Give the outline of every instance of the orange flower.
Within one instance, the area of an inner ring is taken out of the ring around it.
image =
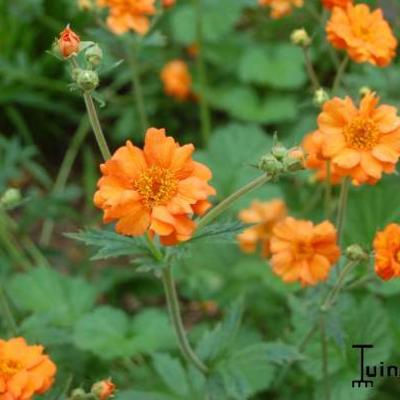
[[[110,377],[109,379],[97,382],[93,385],[91,389],[91,393],[95,395],[99,400],[106,400],[110,399],[114,395],[116,387],[114,383],[112,381]]]
[[[272,230],[277,223],[286,217],[287,211],[284,201],[277,199],[268,202],[253,201],[249,209],[242,210],[239,214],[239,218],[242,222],[250,224],[257,224],[246,229],[240,234],[238,236],[239,245],[242,250],[247,253],[251,253],[255,252],[259,243],[261,244],[261,253],[263,257],[268,257],[270,253],[270,241]]]
[[[132,30],[142,35],[146,34],[149,28],[150,24],[148,17],[156,13],[155,2],[157,0],[97,0],[98,5],[101,7],[110,7],[110,12],[107,21],[107,25],[113,33],[120,35]]]
[[[174,97],[179,100],[185,100],[189,98],[191,94],[191,89],[192,79],[187,65],[184,61],[180,60],[173,60],[164,66],[161,72],[161,79],[164,85],[164,90],[167,95]]]
[[[348,5],[346,4],[352,4],[352,1],[354,0],[322,0],[323,6],[328,9],[333,9],[331,8],[338,7],[344,8]]]
[[[162,0],[162,3],[163,7],[168,8],[172,7],[176,4],[176,0]]]
[[[274,19],[278,19],[291,13],[294,6],[295,7],[303,7],[303,0],[259,0],[259,4],[262,6],[269,6],[271,9],[271,17]]]
[[[71,30],[69,24],[60,34],[58,41],[58,47],[61,55],[65,58],[67,58],[79,52],[80,38],[75,32]]]
[[[400,225],[392,223],[387,226],[384,230],[377,233],[374,240],[373,245],[375,253],[375,270],[378,276],[385,280],[388,280],[394,277],[400,277]]]
[[[303,140],[302,145],[303,149],[306,154],[304,165],[306,168],[316,170],[315,176],[317,180],[322,181],[326,180],[327,174],[328,163],[322,152],[323,139],[323,135],[317,130],[306,135]],[[340,182],[341,176],[337,173],[335,165],[331,165],[330,171],[331,183],[335,184]]]
[[[386,105],[377,106],[379,99],[374,93],[368,93],[363,98],[358,109],[355,106],[350,98],[341,99],[336,97],[324,104],[322,111],[318,118],[319,130],[323,136],[323,156],[331,160],[331,164],[337,173],[343,176],[350,176],[356,185],[364,183],[375,184],[381,177],[383,172],[388,173],[393,173],[400,154],[400,119],[397,115],[397,108]]]
[[[115,152],[111,159],[101,165],[102,176],[98,183],[98,190],[95,195],[94,200],[95,205],[104,210],[104,222],[108,223],[117,219],[116,231],[121,234],[135,236],[143,235],[148,229],[153,234],[159,235],[162,243],[166,245],[170,245],[190,239],[195,228],[195,224],[190,217],[194,214],[202,214],[211,206],[207,199],[209,195],[214,195],[215,191],[208,183],[212,176],[210,170],[204,165],[191,159],[195,147],[191,144],[179,146],[172,137],[166,137],[164,129],[149,128],[146,133],[144,150],[137,148],[129,141]]]
[[[334,47],[346,50],[351,59],[359,63],[367,62],[382,67],[387,66],[392,60],[396,53],[397,42],[388,23],[384,18],[381,8],[371,12],[367,4],[360,4],[356,5],[348,4],[346,8],[335,7],[327,24],[326,29],[328,39]]]
[[[35,395],[44,393],[49,390],[53,383],[56,372],[56,366],[47,355],[43,354],[43,347],[39,345],[29,346],[23,338],[19,337],[8,340],[0,340],[0,400],[31,400]]]
[[[293,282],[298,281],[305,285],[314,285],[327,279],[331,268],[339,258],[340,254],[340,250],[336,243],[337,235],[335,227],[327,220],[315,226],[311,221],[301,220],[297,220],[291,217],[288,217],[274,227],[270,246],[272,255],[271,264],[274,272],[282,278],[286,282]]]

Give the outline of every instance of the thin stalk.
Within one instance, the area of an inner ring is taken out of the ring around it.
[[[331,162],[327,160],[326,165],[326,169],[325,190],[325,195],[324,199],[325,211],[325,215],[327,219],[329,219],[331,214],[331,207],[332,193],[331,172]]]
[[[198,77],[199,77],[200,86],[199,99],[200,110],[201,128],[203,145],[206,146],[210,137],[211,129],[211,118],[210,111],[207,99],[207,73],[205,64],[203,51],[204,47],[203,34],[203,13],[202,0],[195,0],[196,10],[196,43],[198,47],[198,52],[196,60]]]
[[[137,49],[134,45],[129,53],[129,60],[131,65],[132,73],[132,80],[134,88],[134,94],[141,125],[142,135],[144,135],[146,130],[149,126],[147,114],[144,101],[143,91],[141,83],[139,69],[139,65],[137,57]]]
[[[84,92],[83,95],[90,122],[98,144],[102,156],[105,161],[111,158],[111,153],[109,149],[103,132],[101,126],[97,113],[93,100],[90,93]]]
[[[73,165],[83,142],[89,131],[89,125],[86,117],[81,120],[78,128],[75,133],[68,149],[65,155],[53,187],[52,193],[56,194],[62,192],[65,187]],[[46,219],[43,225],[40,237],[40,244],[43,246],[48,246],[51,238],[54,227],[54,222],[50,219]]]
[[[199,220],[197,229],[203,228],[218,217],[222,213],[232,205],[236,201],[243,196],[267,183],[271,178],[268,174],[263,174],[247,184],[226,198],[220,203],[216,206],[211,209],[204,217]]]
[[[336,223],[337,228],[338,242],[340,246],[340,244],[342,239],[342,235],[344,227],[346,213],[348,197],[348,194],[350,182],[349,178],[345,178],[342,182],[340,192],[338,209]]]
[[[23,270],[27,271],[32,268],[32,266],[28,258],[25,257],[24,253],[12,236],[7,228],[7,224],[2,217],[2,213],[0,210],[0,241],[9,254],[16,264],[22,266]]]
[[[321,316],[320,321],[320,337],[321,341],[322,363],[321,368],[322,366],[322,371],[324,386],[324,396],[325,400],[330,400],[330,390],[329,373],[328,364],[329,366],[328,349],[328,343],[326,333],[325,325],[325,321],[323,316]]]
[[[16,322],[14,318],[10,307],[8,301],[6,294],[2,285],[0,285],[0,305],[1,311],[5,320],[7,323],[10,332],[13,336],[17,336],[18,334],[18,330]]]
[[[180,349],[188,362],[192,363],[197,369],[206,374],[208,370],[207,366],[200,360],[192,349],[188,340],[180,313],[180,308],[171,267],[167,265],[162,271],[162,278],[167,301],[170,317],[174,327],[178,341]]]
[[[349,58],[347,54],[343,59],[338,68],[333,84],[332,89],[332,93],[335,94],[339,88],[344,73],[347,67],[349,60]]]
[[[320,85],[319,80],[314,68],[310,55],[309,47],[303,47],[304,58],[305,58],[306,69],[314,91],[318,90],[321,86]]]
[[[328,294],[321,306],[321,311],[325,312],[329,310],[334,303],[339,293],[343,287],[345,282],[346,275],[360,262],[351,260],[348,262],[340,273],[336,284]]]

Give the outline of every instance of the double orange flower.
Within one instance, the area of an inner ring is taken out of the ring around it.
[[[152,235],[157,234],[164,245],[170,245],[190,239],[195,229],[195,223],[192,219],[193,214],[202,215],[211,205],[207,198],[217,192],[208,183],[212,176],[210,170],[204,165],[192,159],[194,148],[191,144],[179,146],[172,137],[166,137],[164,129],[150,128],[146,133],[144,149],[137,148],[129,141],[122,147],[117,150],[110,160],[101,165],[102,176],[98,183],[98,190],[95,194],[94,201],[96,206],[104,210],[104,223],[116,221],[116,231],[124,235],[139,236],[148,232]]]

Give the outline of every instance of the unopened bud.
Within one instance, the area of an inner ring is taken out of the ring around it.
[[[93,385],[91,389],[91,393],[96,396],[99,400],[107,400],[113,397],[115,392],[116,388],[115,384],[113,383],[111,379],[101,381],[97,382]]]
[[[361,261],[366,260],[368,259],[368,255],[359,244],[353,244],[346,248],[345,253],[346,256],[349,260],[354,261]]]
[[[304,169],[305,155],[303,150],[299,147],[296,147],[289,150],[288,151],[287,156],[284,161],[284,163],[285,167],[288,172],[293,172],[298,171]]]
[[[263,156],[262,156],[258,164],[258,168],[262,171],[270,174],[273,175],[279,174],[282,170],[282,163],[278,160],[271,154],[267,154]]]
[[[74,55],[78,54],[79,50],[80,38],[75,32],[70,29],[69,24],[60,34],[58,41],[59,52],[63,58],[68,58]]]
[[[22,198],[20,190],[15,188],[10,188],[6,190],[6,191],[0,199],[0,206],[4,207],[5,208],[12,208],[19,204],[20,203]]]
[[[95,90],[99,84],[99,79],[98,75],[95,71],[89,70],[80,70],[76,78],[76,83],[79,87],[81,89],[85,92],[89,92]]]
[[[162,3],[163,7],[168,8],[169,8],[175,5],[176,1],[177,0],[162,0]]]
[[[83,389],[79,388],[78,388],[73,390],[70,397],[69,396],[69,400],[84,400],[87,396],[86,392]]]
[[[280,160],[284,159],[287,154],[288,151],[286,147],[279,143],[277,143],[277,144],[273,146],[271,150],[271,154],[277,159]]]
[[[85,52],[85,57],[88,62],[92,65],[94,66],[98,66],[102,62],[103,58],[103,53],[102,49],[97,45],[99,44],[93,44],[95,45],[89,47]]]
[[[325,102],[329,100],[329,96],[327,92],[322,88],[321,88],[319,89],[318,89],[314,92],[313,103],[316,107],[321,107]]]
[[[300,29],[297,29],[292,32],[290,36],[291,42],[296,45],[302,47],[308,47],[311,43],[311,39],[308,34],[306,30],[304,28]]]
[[[359,89],[359,95],[363,97],[372,92],[370,88],[368,86],[364,86]]]

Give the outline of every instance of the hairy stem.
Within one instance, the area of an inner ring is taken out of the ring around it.
[[[349,58],[347,54],[343,59],[339,66],[333,83],[332,90],[332,94],[336,94],[340,86],[343,75],[347,67],[349,60]]]
[[[324,396],[325,400],[330,400],[330,388],[329,375],[329,371],[328,364],[329,366],[328,349],[328,343],[326,333],[324,316],[321,316],[320,321],[320,335],[321,343],[322,361],[321,365],[324,385]]]
[[[346,212],[348,199],[348,194],[350,182],[349,178],[344,178],[342,182],[340,192],[338,209],[336,223],[337,229],[338,241],[339,245],[341,244],[343,231],[344,228]]]
[[[314,91],[319,89],[321,87],[319,81],[318,77],[313,66],[310,55],[309,47],[303,47],[304,58],[305,58],[306,69]]]
[[[198,224],[198,230],[204,227],[214,220],[222,213],[227,209],[236,201],[243,196],[267,183],[271,178],[268,174],[263,174],[247,184],[226,198],[222,201],[216,206],[211,209],[203,218],[201,218]]]

